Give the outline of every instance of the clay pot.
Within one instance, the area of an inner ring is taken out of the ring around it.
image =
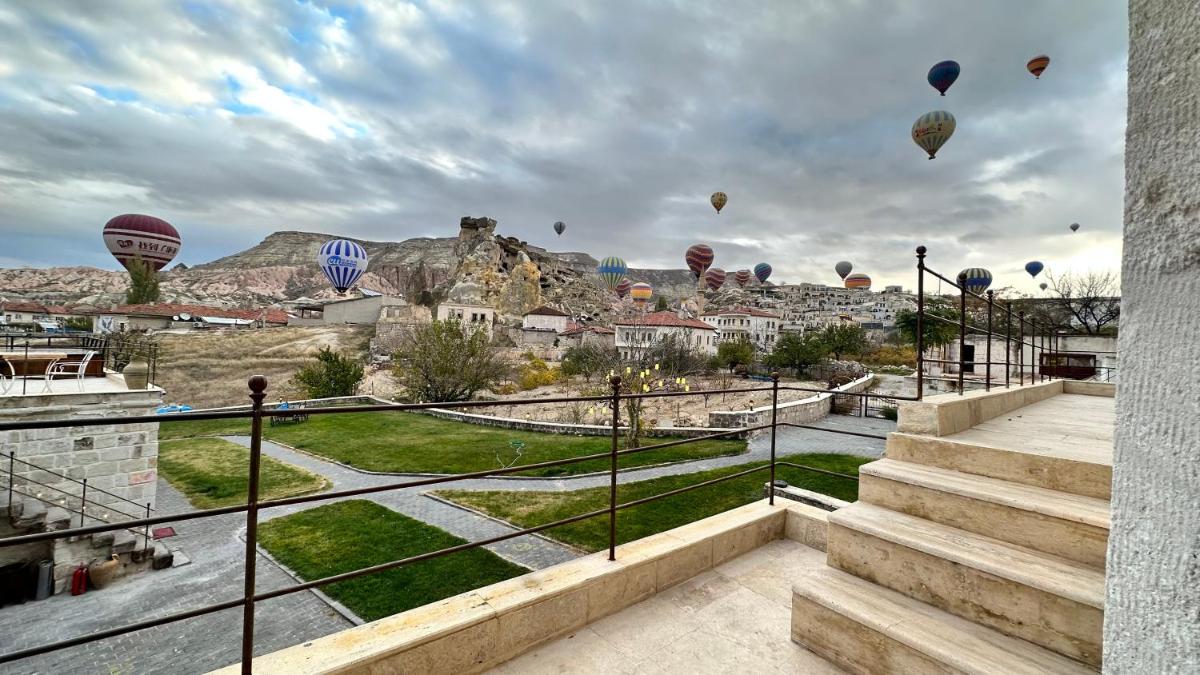
[[[98,563],[92,563],[89,567],[89,575],[92,585],[98,589],[103,589],[113,580],[120,567],[119,555],[114,553],[109,560]]]
[[[122,371],[127,388],[131,390],[142,390],[147,388],[149,373],[149,365],[147,361],[143,359],[134,359],[128,363]]]

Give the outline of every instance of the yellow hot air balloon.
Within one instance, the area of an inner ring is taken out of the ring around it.
[[[955,118],[951,113],[944,111],[932,111],[918,118],[912,128],[912,137],[915,143],[927,152],[930,160],[934,159],[937,151],[954,133],[956,126]]]
[[[717,212],[719,214],[722,209],[726,204],[728,200],[727,195],[723,192],[718,191],[713,193],[710,198],[710,202]]]

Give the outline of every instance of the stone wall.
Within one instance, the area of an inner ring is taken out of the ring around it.
[[[445,409],[430,409],[421,412],[440,418],[475,424],[525,431],[586,436],[606,436],[611,434],[611,425],[594,425],[572,424],[516,419],[461,412]],[[657,427],[643,429],[642,435],[646,437],[657,437],[672,436],[689,438],[733,430],[732,428],[688,427]],[[728,438],[744,438],[746,434],[733,434]],[[627,428],[622,426],[618,428],[623,432]]]
[[[1200,76],[1196,37],[1200,32],[1200,15],[1193,0],[1132,0],[1129,4],[1130,32],[1121,329],[1119,341],[1122,372],[1117,394],[1111,529],[1108,548],[1104,637],[1104,670],[1110,673],[1200,673],[1200,631],[1197,626],[1200,597],[1200,424],[1197,388],[1200,359],[1200,233],[1197,221],[1200,208]]]
[[[86,478],[89,486],[88,501],[103,504],[119,502],[117,498],[100,490],[140,504],[155,502],[158,449],[158,423],[122,425],[103,424],[103,418],[151,414],[161,403],[162,389],[151,390],[76,394],[56,394],[0,398],[0,422],[97,418],[98,424],[82,427],[0,432],[0,451],[6,459],[11,452],[18,461],[13,465],[19,487],[23,478],[47,484],[45,488],[26,482],[26,490],[42,491],[56,501],[64,498],[77,506],[81,485],[75,482]],[[28,462],[40,468],[29,467],[20,462]],[[127,503],[123,511],[133,509]]]
[[[821,393],[804,399],[783,403],[778,406],[777,421],[783,423],[805,424],[819,420],[829,414],[832,403],[833,393]],[[709,413],[709,427],[722,427],[735,428],[770,424],[772,405],[747,410],[737,411],[717,411]],[[832,391],[851,393],[860,393],[869,388],[874,380],[874,374],[868,374],[845,385],[837,387]]]

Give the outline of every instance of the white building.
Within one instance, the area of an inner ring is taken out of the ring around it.
[[[640,351],[649,347],[671,335],[677,336],[692,348],[704,354],[716,354],[718,339],[717,329],[703,321],[692,319],[684,319],[669,311],[662,311],[619,320],[615,324],[615,344],[623,358],[633,358]]]
[[[396,306],[402,306],[407,304],[404,297],[373,294],[362,297],[339,300],[324,303],[322,307],[322,321],[327,324],[375,324],[383,313],[385,308]]]
[[[741,339],[744,335],[759,351],[771,351],[778,337],[783,321],[781,315],[750,307],[736,307],[731,309],[710,313],[703,315],[703,321],[717,329],[720,341]]]
[[[435,319],[442,321],[453,319],[463,323],[481,326],[486,330],[489,336],[492,334],[495,317],[495,309],[490,307],[457,303],[442,303],[436,307]]]
[[[557,334],[567,331],[570,316],[566,313],[548,306],[542,305],[523,315],[522,329],[527,330],[552,331]]]

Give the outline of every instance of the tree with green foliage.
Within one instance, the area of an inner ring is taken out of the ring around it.
[[[732,371],[739,366],[748,366],[754,362],[754,346],[745,335],[740,335],[735,339],[722,341],[718,346],[717,357],[723,366]]]
[[[614,373],[621,375],[621,390],[623,394],[640,394],[658,391],[688,391],[690,387],[686,380],[686,376],[703,371],[705,364],[705,357],[692,347],[685,338],[675,334],[667,334],[635,353],[634,357],[625,361],[620,370],[614,369]],[[639,447],[643,428],[642,410],[645,399],[628,397],[622,399],[626,415],[626,447]]]
[[[589,342],[583,342],[582,344],[568,348],[563,355],[561,368],[563,374],[568,376],[581,375],[586,382],[590,382],[592,376],[603,375],[616,368],[620,361],[619,351],[613,346],[607,346]]]
[[[130,276],[130,286],[126,295],[126,304],[147,304],[156,302],[160,299],[159,278],[152,264],[138,258],[128,263],[128,269]]]
[[[865,330],[857,324],[829,325],[819,334],[819,338],[835,359],[841,360],[843,354],[861,354],[868,346]]]
[[[669,302],[665,296],[659,295],[656,300],[655,311],[665,311],[669,310]]]
[[[354,395],[364,372],[363,366],[354,358],[334,351],[329,347],[323,347],[317,355],[316,360],[305,365],[293,378],[294,384],[303,390],[309,398],[322,398]]]
[[[395,364],[393,374],[405,389],[408,399],[416,401],[439,402],[469,400],[477,392],[491,387],[509,374],[510,367],[501,357],[498,349],[491,341],[487,331],[482,326],[454,320],[435,321],[413,327],[402,339],[400,348],[393,357]]]
[[[791,368],[795,370],[798,377],[802,374],[807,367],[817,364],[824,360],[829,353],[829,349],[818,334],[811,333],[804,335],[793,333],[786,333],[780,337],[768,359],[770,365],[777,368]]]
[[[947,305],[934,305],[924,307],[925,316],[922,324],[923,345],[926,349],[936,347],[940,347],[954,342],[958,337],[958,326],[959,316],[957,311]],[[896,322],[901,338],[906,344],[916,345],[917,325],[917,313],[910,310],[902,310],[896,314]]]

